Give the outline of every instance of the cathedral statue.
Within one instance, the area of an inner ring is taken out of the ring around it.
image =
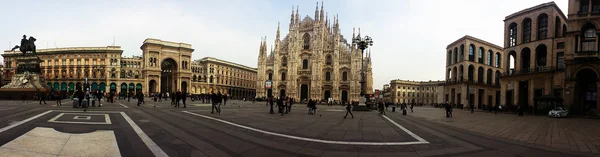
[[[18,49],[24,54],[25,54],[29,51],[31,51],[34,55],[36,52],[36,47],[34,43],[37,40],[34,37],[30,36],[28,40],[26,37],[28,36],[24,35],[23,34],[23,39],[21,39],[21,45],[16,45],[13,49],[12,47],[11,51],[15,51],[13,50]]]

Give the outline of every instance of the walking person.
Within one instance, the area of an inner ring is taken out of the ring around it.
[[[414,103],[413,105],[412,103],[410,107],[411,113],[414,112],[413,107],[414,107]]]
[[[104,95],[102,91],[98,91],[97,94],[98,103],[98,107],[101,107],[102,105],[102,104],[101,101],[102,103],[101,99],[102,101],[103,95]]]
[[[86,95],[82,92],[84,91],[78,90],[75,92],[75,95],[78,99],[78,107],[82,107],[82,102],[85,96]]]
[[[270,109],[269,113],[271,114],[275,114],[274,113],[273,107],[274,103],[273,97],[269,97],[267,103],[267,105],[270,105]]]
[[[351,111],[352,107],[351,103],[348,103],[346,107],[346,109],[347,111],[345,116],[343,117],[346,118],[349,113],[352,117],[353,119],[354,117],[352,113],[352,109]]]
[[[184,106],[183,108],[186,108],[186,104],[187,94],[184,90],[182,93],[182,102]]]
[[[137,101],[137,106],[141,106],[139,105],[142,104],[144,99],[144,96],[140,91],[137,95],[138,103]]]
[[[471,110],[471,113],[474,113],[474,104],[472,104],[469,106]]]
[[[56,104],[57,106],[61,106],[62,105],[61,102],[62,97],[61,92],[56,92],[58,93],[55,93]]]
[[[282,115],[280,116],[284,116],[284,110],[283,112],[284,108],[284,102],[285,104],[284,99],[283,97],[280,97],[277,102],[278,110],[278,112]]]
[[[216,109],[218,113],[218,108],[217,110],[215,101],[213,101],[211,104],[211,109],[212,107],[211,114],[213,114],[215,109]],[[210,98],[214,100],[214,99],[216,99],[216,95],[217,96],[213,91],[212,94],[211,93]]]
[[[226,105],[226,103],[228,99],[228,98],[227,94],[224,94],[223,97],[223,105]]]
[[[176,94],[171,94],[169,95],[171,99],[171,105],[174,106],[176,105],[176,99],[175,98]]]
[[[289,98],[288,102],[287,111],[288,113],[291,112],[291,108],[294,102],[294,99],[293,98]]]
[[[447,118],[452,117],[452,114],[451,107],[452,109],[451,105],[447,102],[446,101],[445,108],[446,112],[446,116]]]
[[[175,101],[176,99],[175,103],[175,107],[179,107],[182,96],[182,94],[180,90],[176,90],[178,91],[174,94],[175,96]]]
[[[217,112],[220,116],[221,112],[221,108],[220,107],[222,99],[222,95],[219,91],[217,95],[216,94],[216,99],[212,101],[215,101],[217,109]]]
[[[44,104],[46,104],[45,100],[46,98],[46,94],[42,92],[40,92],[38,99],[39,97],[39,102],[40,106],[43,100]]]

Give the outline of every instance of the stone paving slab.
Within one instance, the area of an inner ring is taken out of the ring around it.
[[[444,110],[436,108],[416,107],[414,112],[410,116],[416,117],[459,128],[484,134],[484,135],[498,137],[535,145],[557,148],[561,148],[584,152],[599,153],[600,147],[600,121],[593,119],[569,118],[549,118],[545,116],[525,116],[521,117],[511,114],[497,114],[482,112],[477,112],[473,114],[467,111],[455,110],[453,118],[446,118]]]

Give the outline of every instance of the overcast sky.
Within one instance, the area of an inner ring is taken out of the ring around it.
[[[192,58],[197,59],[208,56],[256,67],[259,47],[261,37],[267,36],[269,47],[273,44],[277,26],[277,22],[281,22],[282,38],[287,34],[292,6],[299,5],[300,17],[314,16],[316,1],[304,0],[213,0],[209,1],[197,0],[181,1],[159,0],[128,1],[114,0],[55,0],[49,1],[15,0],[3,2],[0,6],[0,18],[4,21],[0,27],[0,44],[4,50],[18,44],[23,34],[30,35],[37,38],[36,44],[38,49],[60,47],[105,46],[112,45],[115,36],[115,45],[122,46],[124,56],[141,55],[140,47],[144,39],[150,38],[189,43],[195,49]],[[342,34],[347,37],[351,36],[353,27],[361,27],[362,34],[371,36],[374,41],[372,52],[374,87],[380,89],[392,79],[417,80],[440,80],[444,79],[445,49],[448,44],[465,35],[470,35],[503,46],[503,21],[504,17],[515,12],[549,1],[545,0],[391,0],[324,0],[324,7],[331,20],[334,14],[338,14]],[[567,12],[567,0],[555,1],[563,12]]]

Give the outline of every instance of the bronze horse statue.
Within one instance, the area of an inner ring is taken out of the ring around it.
[[[26,52],[31,51],[34,55],[36,52],[36,47],[34,43],[37,40],[34,37],[30,36],[29,39],[26,39],[26,35],[23,35],[23,39],[21,41],[21,46],[17,45],[10,51],[13,51],[18,48],[23,54],[26,54]]]

